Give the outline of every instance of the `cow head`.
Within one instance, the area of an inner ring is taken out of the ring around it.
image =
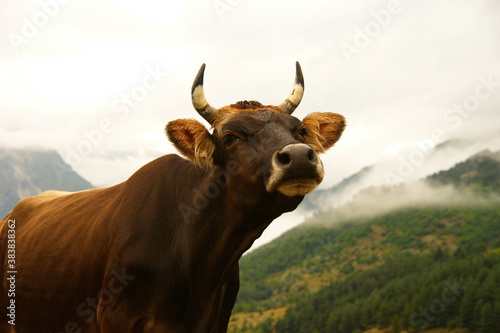
[[[217,109],[207,102],[203,89],[203,82],[205,63],[201,67],[192,85],[192,102],[195,109],[212,126],[212,134],[197,120],[185,119],[176,120],[167,124],[166,131],[169,139],[184,156],[205,168],[221,167],[226,170],[231,169],[236,171],[230,172],[226,181],[242,191],[257,195],[262,192],[283,194],[288,197],[303,196],[311,191],[322,181],[324,174],[323,165],[318,155],[333,146],[340,137],[345,127],[345,120],[343,116],[335,113],[313,113],[305,117],[302,121],[291,115],[300,102],[304,91],[304,82],[300,64],[296,62],[296,76],[293,91],[280,105],[264,105],[255,101],[243,101]]]

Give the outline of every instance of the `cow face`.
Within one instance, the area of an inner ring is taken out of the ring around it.
[[[172,121],[167,125],[166,130],[169,139],[184,156],[203,167],[208,168],[219,167],[233,170],[228,181],[246,192],[250,190],[255,193],[262,191],[273,193],[278,192],[288,197],[302,196],[310,192],[322,181],[324,173],[322,162],[317,155],[333,146],[340,137],[345,126],[345,120],[343,116],[333,113],[314,113],[307,116],[302,121],[290,115],[301,100],[304,84],[300,67],[297,62],[297,73],[293,93],[279,106],[263,105],[255,101],[244,101],[218,109],[211,107],[203,96],[203,65],[193,85],[193,104],[198,111],[212,126],[212,134],[197,120],[184,119]]]

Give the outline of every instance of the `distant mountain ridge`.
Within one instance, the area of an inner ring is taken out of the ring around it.
[[[338,205],[342,204],[359,190],[359,183],[363,181],[373,172],[374,166],[368,166],[363,168],[358,172],[344,179],[339,183],[331,188],[316,190],[306,196],[300,206],[300,207],[310,211],[316,211],[321,209],[328,205]]]
[[[428,179],[431,183],[452,184],[458,188],[468,186],[474,184],[485,187],[489,190],[499,193],[500,191],[500,151],[492,152],[489,150],[483,150],[465,161],[460,163],[456,164],[452,170],[438,172],[428,177]]]
[[[27,149],[12,149],[0,148],[0,216],[3,218],[15,205],[21,199],[28,196],[33,196],[47,190],[78,191],[93,188],[92,184],[73,171],[70,166],[65,163],[57,152],[53,150]]]
[[[403,178],[405,183],[428,177],[450,169],[465,160],[472,160],[478,158],[488,158],[494,161],[500,161],[500,151],[494,152],[487,149],[481,150],[481,146],[477,147],[472,143],[467,141],[457,139],[453,139],[444,142],[431,148],[426,148],[425,158],[421,165],[415,166],[408,166],[415,170],[411,173],[411,177],[406,179],[397,174],[397,165],[403,163],[410,163],[402,151],[396,156],[366,167],[344,179],[337,184],[328,188],[316,190],[306,196],[298,208],[311,212],[342,206],[363,190],[372,187],[389,186],[393,184],[388,182],[385,175],[388,173],[394,174],[396,178]],[[436,161],[444,161],[450,166],[443,169],[442,164]],[[468,167],[469,165],[460,167],[455,172]],[[464,155],[465,152],[471,152],[467,155]],[[460,156],[464,156],[462,160]]]

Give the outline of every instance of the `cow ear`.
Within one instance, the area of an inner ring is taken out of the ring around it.
[[[165,130],[168,138],[178,150],[179,152],[192,161],[207,168],[213,164],[213,153],[215,149],[215,145],[210,134],[203,124],[193,119],[181,119],[179,120],[171,121],[166,125]]]
[[[320,153],[325,151],[330,148],[339,140],[346,125],[345,119],[342,115],[334,113],[324,112],[326,113],[313,113],[304,118],[302,122],[308,133],[305,137],[306,143],[312,147],[316,152]]]

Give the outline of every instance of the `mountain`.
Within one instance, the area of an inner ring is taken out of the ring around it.
[[[500,296],[497,291],[500,287],[500,204],[498,184],[500,180],[500,152],[483,151],[445,171],[441,171],[422,180],[396,186],[372,187],[361,191],[344,206],[317,213],[306,222],[270,243],[244,256],[240,261],[241,288],[230,323],[230,332],[362,332],[383,329],[387,332],[418,331],[441,327],[443,331],[462,328],[480,332],[494,332],[500,324]]]
[[[300,206],[300,208],[310,211],[316,211],[335,205],[340,205],[354,196],[363,186],[362,184],[365,183],[374,170],[374,166],[366,166],[358,172],[344,179],[336,185],[328,189],[314,191],[306,196]]]
[[[15,205],[22,198],[39,194],[44,191],[49,190],[78,191],[92,188],[92,185],[72,170],[70,166],[65,163],[57,152],[52,150],[22,149],[10,149],[0,148],[0,217],[5,216]]]
[[[439,172],[434,174],[429,177],[429,181],[432,183],[443,184],[453,184],[455,187],[460,188],[471,186],[482,187],[487,191],[500,192],[500,151],[494,153],[489,150],[483,150],[465,161],[456,165],[453,169],[445,172]]]
[[[390,186],[397,180],[401,183],[410,182],[422,179],[436,173],[436,171],[449,169],[459,162],[469,157],[482,148],[484,144],[467,140],[454,139],[435,145],[424,141],[402,149],[394,156],[385,156],[377,163],[363,168],[334,186],[329,188],[314,191],[306,196],[299,208],[307,212],[312,212],[341,206],[350,201],[356,195],[363,190],[371,187]],[[487,150],[481,153],[494,154]]]

